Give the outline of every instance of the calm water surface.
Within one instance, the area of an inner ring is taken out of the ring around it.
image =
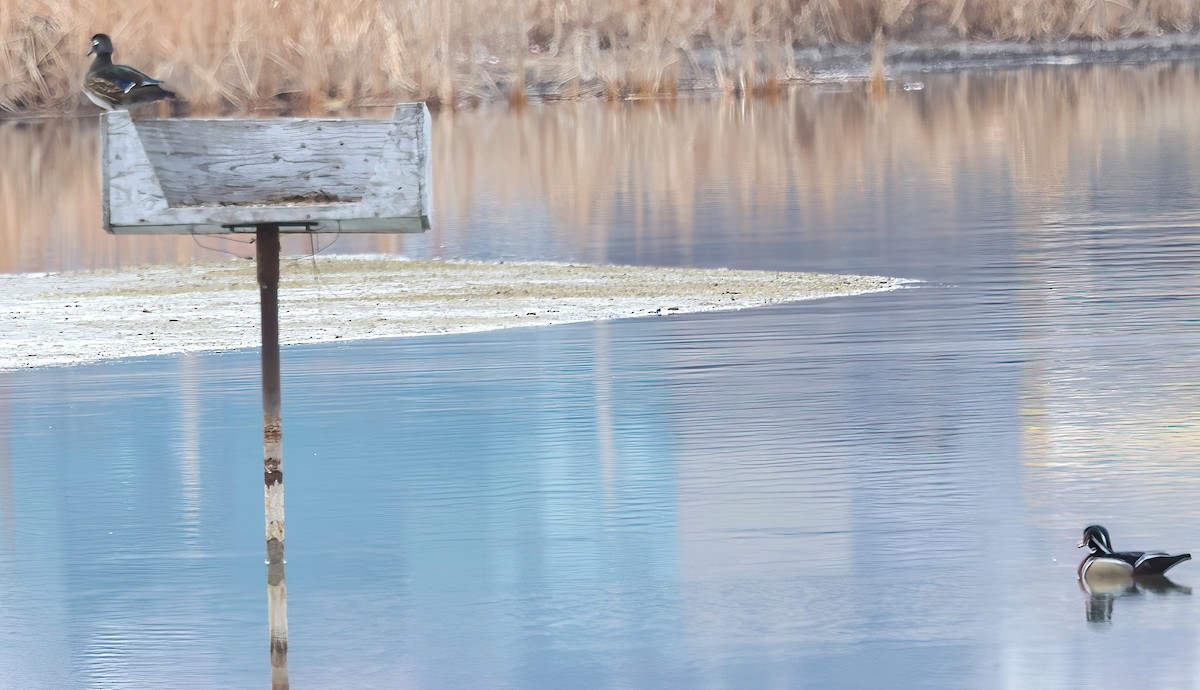
[[[291,678],[295,688],[999,688],[1194,687],[1199,684],[1200,566],[1187,562],[1172,573],[1180,589],[1091,600],[1075,584],[1079,531],[1091,521],[1108,525],[1119,548],[1200,549],[1199,385],[1200,133],[1194,124],[1200,69],[1191,64],[909,77],[925,87],[871,102],[856,86],[797,91],[774,103],[570,104],[439,116],[436,126],[439,229],[421,238],[340,238],[331,250],[871,273],[922,279],[919,289],[738,312],[285,349],[284,398]],[[18,688],[266,687],[268,681],[257,352],[229,352],[0,373],[0,686]],[[30,166],[7,166],[0,192],[0,235],[9,271],[99,267],[209,255],[189,240],[115,240],[100,233],[87,127],[54,123],[0,128],[0,138]],[[48,180],[70,203],[45,206]],[[68,166],[63,148],[91,161]]]

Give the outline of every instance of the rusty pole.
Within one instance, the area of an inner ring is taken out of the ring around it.
[[[280,231],[278,225],[258,225],[256,229],[256,251],[257,277],[260,290],[262,345],[261,352],[265,489],[264,493],[266,546],[268,571],[267,581],[271,676],[271,690],[289,690],[287,658],[288,637],[284,545],[284,492],[282,465],[281,385],[278,306]]]

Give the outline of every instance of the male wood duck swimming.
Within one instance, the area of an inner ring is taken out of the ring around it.
[[[114,64],[112,60],[113,43],[107,34],[97,34],[92,37],[89,55],[95,54],[94,60],[86,75],[84,86],[85,95],[94,103],[105,110],[128,109],[162,99],[175,98],[176,94],[163,87],[163,83],[129,66]]]
[[[1190,553],[1171,555],[1161,551],[1139,552],[1114,552],[1108,532],[1103,526],[1093,525],[1086,528],[1078,548],[1089,547],[1090,553],[1081,563],[1078,569],[1079,580],[1091,581],[1098,579],[1118,580],[1136,577],[1161,576],[1168,570],[1179,563],[1191,559]]]

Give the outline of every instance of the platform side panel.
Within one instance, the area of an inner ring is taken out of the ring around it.
[[[365,198],[367,214],[372,217],[423,217],[427,211],[423,202],[424,166],[428,157],[425,150],[426,142],[422,135],[428,123],[429,115],[424,103],[397,105],[368,186],[368,193]]]
[[[118,226],[136,225],[154,222],[169,207],[156,174],[145,153],[135,124],[126,111],[113,111],[105,115],[105,132],[102,138],[102,179],[105,187],[103,195],[106,205],[105,229],[111,233]]]
[[[433,186],[432,181],[432,147],[433,143],[431,118],[427,107],[424,102],[417,104],[422,112],[422,126],[420,134],[421,148],[421,159],[419,165],[421,169],[421,197],[423,228],[427,230],[433,226],[434,209],[432,195]]]

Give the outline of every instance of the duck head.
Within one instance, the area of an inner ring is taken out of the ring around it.
[[[95,55],[107,54],[111,55],[114,51],[113,45],[110,37],[106,34],[95,34],[91,40],[91,48],[86,55],[97,54]]]
[[[1108,531],[1103,527],[1099,525],[1092,525],[1085,528],[1080,542],[1078,548],[1088,547],[1092,554],[1109,554],[1113,553],[1110,539]]]

